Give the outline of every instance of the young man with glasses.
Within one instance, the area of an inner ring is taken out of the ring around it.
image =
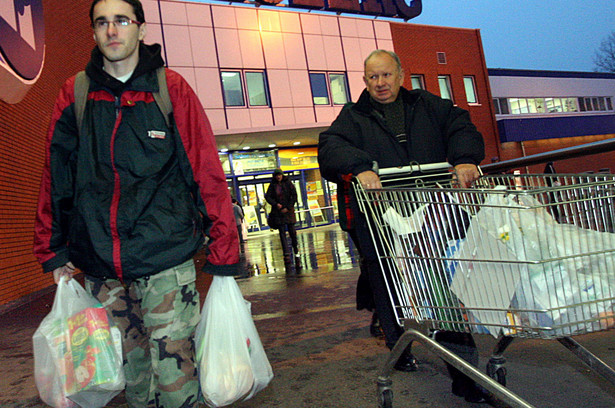
[[[95,47],[86,70],[90,85],[81,123],[76,120],[74,76],[67,80],[56,101],[47,138],[47,159],[43,174],[35,230],[35,252],[45,272],[53,272],[55,282],[60,283],[63,276],[72,277],[76,268],[85,273],[85,286],[107,309],[122,332],[125,373],[127,378],[126,399],[130,407],[196,407],[199,386],[195,367],[193,337],[199,318],[200,301],[195,285],[196,273],[193,257],[208,236],[206,271],[213,274],[235,275],[238,261],[238,236],[224,173],[219,161],[214,136],[199,100],[184,78],[171,70],[165,69],[168,90],[173,106],[172,120],[167,122],[152,96],[159,91],[157,71],[164,67],[159,44],[146,45],[142,42],[147,28],[141,3],[137,0],[93,0],[90,11]]]

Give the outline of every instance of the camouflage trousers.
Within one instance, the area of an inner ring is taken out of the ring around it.
[[[118,280],[99,280],[86,276],[85,283],[86,289],[101,302],[110,313],[123,334],[123,348],[124,366],[127,383],[125,394],[129,406],[135,408],[151,407],[164,408],[196,407],[199,389],[194,350],[194,331],[200,317],[199,294],[195,286],[196,274],[194,261],[190,260],[182,264],[146,278],[139,279],[126,286]]]

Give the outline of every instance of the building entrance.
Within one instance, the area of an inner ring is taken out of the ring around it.
[[[284,173],[292,180],[297,192],[297,203],[295,209],[297,221],[297,229],[306,228],[334,223],[337,219],[335,195],[335,185],[322,180],[318,168],[308,170],[297,170]],[[272,172],[267,173],[233,176],[228,180],[232,196],[238,200],[244,211],[246,222],[248,226],[248,232],[255,232],[270,229],[267,225],[267,216],[271,208],[265,199],[265,194],[272,179]]]

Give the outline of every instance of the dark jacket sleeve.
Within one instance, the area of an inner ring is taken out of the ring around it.
[[[325,179],[335,182],[342,182],[341,177],[348,174],[357,175],[362,172],[373,168],[373,161],[368,154],[361,147],[362,142],[361,137],[361,129],[357,122],[353,117],[350,106],[343,109],[330,127],[330,128],[320,134],[318,148],[318,160],[321,174]]]
[[[276,206],[274,205],[278,202],[274,199],[273,194],[273,182],[270,182],[270,183],[265,194],[265,200],[272,206]]]
[[[185,79],[175,72],[167,70],[167,76],[174,113],[175,123],[181,139],[188,161],[184,160],[183,164],[189,164],[189,168],[184,168],[184,173],[191,175],[186,179],[192,190],[196,192],[197,204],[203,215],[205,234],[209,237],[206,271],[218,275],[233,275],[237,274],[236,267],[239,261],[239,250],[238,235],[231,200],[225,175],[220,162],[212,129],[198,98]]]
[[[49,128],[47,133],[45,159],[39,194],[39,198],[35,222],[34,253],[46,273],[64,265],[69,261],[68,250],[68,218],[73,204],[73,167],[72,162],[78,143],[78,131],[76,125],[74,111],[74,76],[66,81],[57,98],[53,110]]]
[[[472,122],[468,111],[456,106],[449,100],[430,95],[425,99],[429,109],[434,112],[438,112],[439,118],[439,122],[444,125],[442,131],[446,140],[447,152],[447,158],[450,164],[455,165],[468,163],[478,165],[484,158],[484,144],[483,137]]]

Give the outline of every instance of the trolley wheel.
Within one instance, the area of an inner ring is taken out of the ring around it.
[[[388,389],[383,391],[380,395],[379,406],[379,408],[392,408],[393,406],[393,394],[392,390]]]
[[[495,378],[494,379],[503,386],[506,386],[506,380],[507,372],[505,367],[501,367],[503,368],[498,369],[495,374]]]
[[[493,379],[503,386],[506,386],[506,378],[507,372],[505,367],[500,367],[495,370],[495,371],[491,372],[490,373],[488,369],[488,375]]]
[[[492,358],[488,363],[486,368],[486,372],[488,376],[496,381],[503,386],[506,386],[506,379],[507,371],[504,365],[505,363],[505,359],[501,357],[497,358]]]

